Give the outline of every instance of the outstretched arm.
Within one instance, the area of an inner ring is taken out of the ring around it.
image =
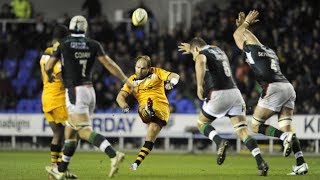
[[[197,56],[195,60],[195,67],[197,83],[197,93],[198,97],[200,100],[204,100],[203,95],[203,86],[205,74],[206,62],[207,60],[205,55],[200,54],[200,55]]]
[[[240,12],[237,21],[236,19],[236,24],[238,27],[234,33],[233,36],[237,46],[242,50],[243,49],[243,45],[245,41],[250,44],[257,44],[261,45],[261,44],[254,34],[248,30],[249,25],[259,21],[257,18],[259,14],[258,11],[253,10],[252,12],[251,10],[247,16],[242,12]]]
[[[128,113],[130,109],[128,103],[126,101],[127,96],[128,98],[129,93],[125,91],[121,90],[118,94],[116,100],[118,104],[122,109],[122,110],[124,113]]]
[[[179,81],[180,76],[178,74],[174,73],[170,73],[170,74],[167,79],[167,81],[165,85],[165,88],[168,90],[174,89],[173,88]]]

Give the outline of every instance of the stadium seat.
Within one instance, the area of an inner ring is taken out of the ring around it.
[[[38,85],[37,81],[35,79],[31,79],[30,81],[29,79],[27,86],[28,86],[27,90],[27,94],[29,98],[30,97],[34,95],[34,91],[37,89]]]
[[[196,113],[196,111],[192,101],[191,100],[187,98],[183,98],[183,99],[177,101],[175,105],[176,105],[176,112],[179,113]]]
[[[29,59],[31,59],[33,62],[36,58],[37,59],[39,53],[38,52],[36,49],[28,49],[30,50],[26,50],[24,56],[24,58]]]
[[[15,59],[6,59],[3,61],[3,65],[6,73],[8,77],[12,77],[10,78],[14,77],[14,76],[16,72],[17,64],[17,60]]]

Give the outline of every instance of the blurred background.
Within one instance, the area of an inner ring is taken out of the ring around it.
[[[202,36],[207,43],[219,46],[227,53],[236,82],[247,104],[247,114],[252,114],[260,95],[261,90],[248,67],[243,61],[243,55],[235,45],[232,35],[236,27],[235,20],[240,11],[247,13],[253,8],[260,12],[259,21],[253,28],[261,42],[275,50],[279,58],[282,72],[293,85],[297,94],[295,114],[320,114],[320,62],[319,58],[320,46],[320,0],[296,0],[292,1],[266,0],[227,0],[223,1],[215,0],[163,0],[159,1],[151,0],[88,0],[57,0],[53,1],[41,0],[0,0],[0,113],[42,113],[41,106],[41,99],[42,85],[39,61],[42,54],[51,41],[52,28],[56,23],[68,25],[70,18],[75,15],[85,15],[89,22],[88,36],[101,42],[107,54],[129,75],[134,74],[134,57],[145,53],[151,57],[154,66],[178,73],[180,77],[180,83],[172,90],[167,92],[172,113],[195,114],[200,110],[201,104],[196,95],[196,81],[194,69],[194,63],[191,56],[184,56],[177,51],[177,46],[182,42],[190,41],[194,36]],[[115,98],[123,84],[113,77],[97,63],[95,67],[93,79],[97,98],[96,113],[120,113],[121,110],[116,103]],[[148,24],[141,28],[134,27],[131,23],[131,13],[138,7],[146,8],[149,16]],[[137,111],[137,102],[132,98],[130,105],[133,112]]]

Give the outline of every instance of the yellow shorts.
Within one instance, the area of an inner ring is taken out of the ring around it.
[[[48,122],[53,122],[57,124],[60,123],[65,124],[68,119],[68,114],[66,106],[62,106],[57,108],[56,108],[50,111],[51,112],[46,112],[44,113],[45,117]]]
[[[162,126],[166,126],[167,123],[169,118],[170,112],[169,106],[166,104],[161,105],[163,106],[156,106],[156,105],[152,108],[154,108],[156,118],[152,118],[144,115],[141,113],[142,111],[145,107],[145,105],[141,106],[139,106],[139,115],[144,123],[149,124],[150,122],[154,122]]]

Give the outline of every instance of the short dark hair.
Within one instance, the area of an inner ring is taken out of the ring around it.
[[[55,39],[60,40],[66,36],[70,35],[70,32],[68,28],[67,27],[67,26],[59,24],[55,26],[53,30],[53,39]]]
[[[190,45],[190,49],[192,49],[196,47],[202,47],[207,45],[207,44],[203,39],[199,37],[197,37],[193,38],[189,43]]]
[[[135,58],[136,62],[141,59],[143,59],[147,61],[147,65],[149,69],[151,66],[151,60],[149,56],[147,55],[142,55],[140,56],[139,56]]]

